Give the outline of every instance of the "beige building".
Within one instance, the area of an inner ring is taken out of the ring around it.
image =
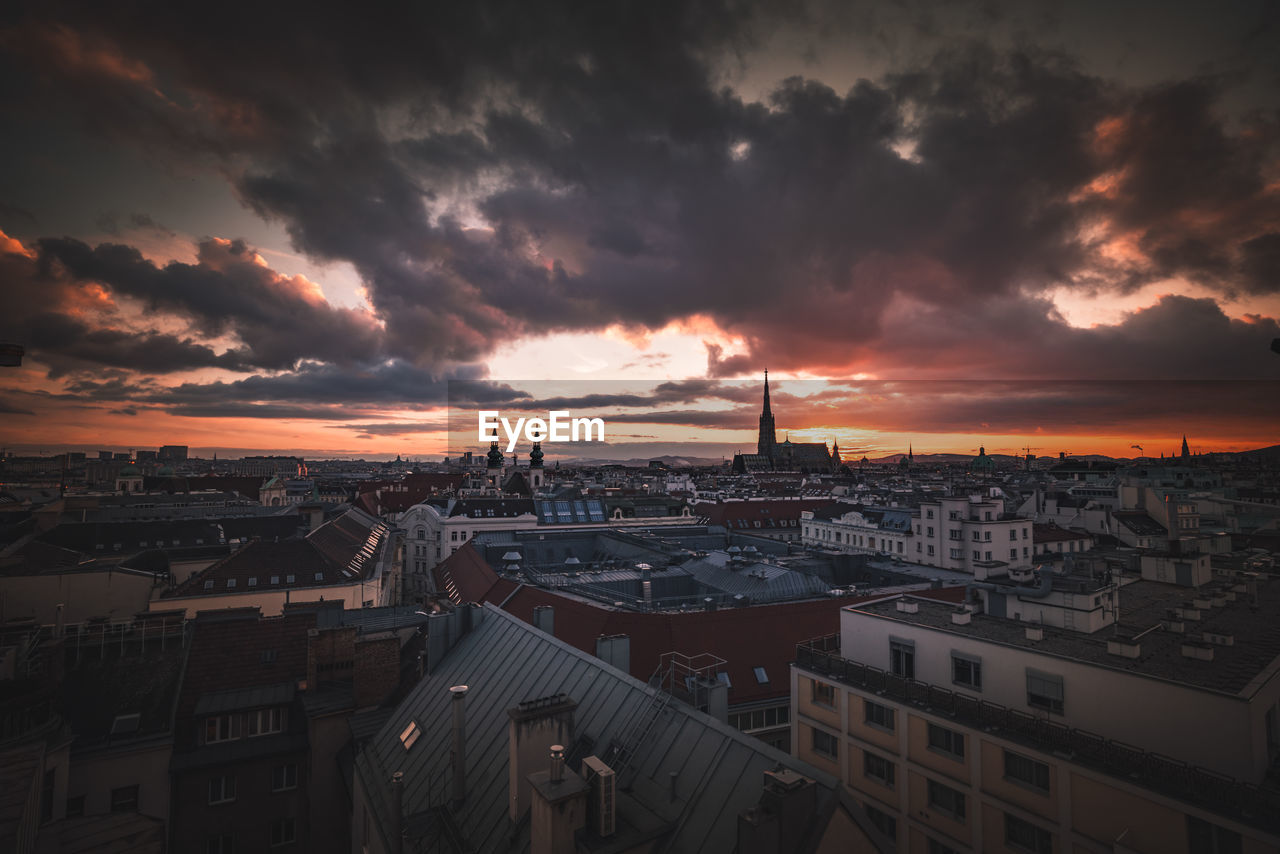
[[[972,496],[942,498],[935,502],[925,502],[913,513],[914,535],[914,554],[909,552],[906,559],[918,563],[971,574],[980,579],[1018,569],[1029,568],[1034,558],[1031,519],[1006,515],[1002,501]]]
[[[1142,579],[1053,575],[1032,585],[976,584],[974,601],[961,607],[920,597],[894,597],[848,607],[841,613],[841,634],[801,646],[792,673],[793,751],[799,758],[842,778],[856,799],[902,852],[1274,852],[1280,849],[1280,792],[1271,781],[1280,755],[1280,637],[1272,628],[1280,602],[1280,582],[1221,576],[1196,588]]]

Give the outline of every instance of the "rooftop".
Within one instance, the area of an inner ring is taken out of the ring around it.
[[[1026,637],[1027,622],[974,613],[968,625],[955,625],[950,619],[955,607],[921,599],[917,613],[898,612],[895,599],[850,606],[851,610],[888,620],[929,627],[939,631],[1027,649],[1039,654],[1065,658],[1213,691],[1245,697],[1252,696],[1280,655],[1280,584],[1262,575],[1256,582],[1257,604],[1237,585],[1219,583],[1196,588],[1143,580],[1131,581],[1119,589],[1120,623],[1091,634],[1043,626],[1043,639],[1034,642]],[[1231,644],[1214,643],[1212,660],[1198,660],[1182,655],[1183,643],[1200,642],[1208,635],[1231,638]],[[1108,653],[1108,641],[1140,636],[1140,656],[1132,659]],[[1200,619],[1178,619],[1178,609],[1194,610]],[[1167,630],[1175,624],[1183,625],[1185,632]]]
[[[489,604],[478,615],[478,624],[409,695],[355,763],[381,827],[391,826],[390,770],[403,771],[406,826],[419,837],[440,831],[431,817],[447,801],[450,760],[450,727],[436,724],[450,719],[450,686],[467,685],[467,796],[451,814],[451,822],[472,850],[528,850],[528,835],[508,821],[508,710],[520,703],[564,693],[577,702],[570,768],[581,755],[604,755],[611,742],[625,739],[630,720],[651,706],[656,691],[597,659],[543,633]],[[624,818],[624,799],[642,807],[658,821],[664,838],[655,850],[688,851],[728,851],[735,847],[739,814],[759,801],[764,772],[780,767],[794,770],[818,783],[819,815],[826,815],[840,796],[840,781],[680,703],[669,703],[658,714],[648,735],[632,753],[636,757],[619,789],[619,817]],[[414,721],[422,728],[418,738],[407,751],[399,736]]]

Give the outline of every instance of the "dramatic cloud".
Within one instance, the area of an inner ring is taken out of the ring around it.
[[[843,375],[1124,380],[1274,377],[1265,347],[1280,331],[1280,121],[1274,103],[1257,103],[1256,77],[1275,65],[1252,41],[1231,58],[1178,76],[1105,73],[1052,5],[960,4],[953,10],[906,2],[890,9],[716,1],[603,4],[478,2],[441,7],[404,6],[363,17],[317,7],[300,16],[280,6],[255,7],[252,18],[149,6],[145,28],[103,5],[32,6],[0,30],[0,51],[23,116],[56,106],[87,128],[172,166],[220,176],[244,206],[311,262],[350,265],[362,284],[360,308],[339,305],[303,276],[283,273],[236,233],[199,239],[193,261],[154,262],[125,235],[180,240],[169,217],[139,213],[130,199],[113,199],[94,219],[108,243],[31,232],[3,257],[3,309],[23,330],[33,358],[65,394],[170,408],[175,414],[361,420],[362,436],[393,434],[360,411],[442,405],[463,392],[448,380],[480,379],[498,347],[542,336],[616,328],[644,334],[697,318],[709,328],[706,375],[719,379],[771,369]],[[749,428],[751,399],[711,378],[644,393],[537,399],[544,406],[650,406],[690,427],[724,416]],[[758,93],[730,84],[774,62],[772,34],[780,28],[814,50],[812,74],[765,79]],[[1056,300],[1129,297],[1159,289],[1114,322],[1074,327]],[[819,66],[820,47],[847,43],[850,56],[889,58],[837,86]],[[740,405],[732,416],[695,411],[700,400]],[[648,354],[627,367],[661,366],[668,354]],[[518,404],[523,388],[486,396]],[[969,35],[960,40],[940,36],[953,24]]]

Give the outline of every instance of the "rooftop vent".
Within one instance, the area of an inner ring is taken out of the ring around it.
[[[1037,626],[1027,626],[1025,630],[1026,639],[1035,642],[1043,640],[1044,634],[1043,627]]]
[[[1205,661],[1212,661],[1214,658],[1214,652],[1213,645],[1191,641],[1184,641],[1181,646],[1181,654],[1185,657]]]
[[[917,602],[903,599],[899,599],[896,604],[897,611],[904,613],[918,613],[919,607]]]
[[[951,617],[952,624],[963,625],[967,625],[971,623],[972,613],[967,610],[958,610],[952,612]]]
[[[1141,652],[1141,645],[1137,641],[1127,638],[1113,638],[1108,640],[1107,645],[1107,654],[1133,659],[1139,658]]]

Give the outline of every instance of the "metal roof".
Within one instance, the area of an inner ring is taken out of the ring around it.
[[[756,602],[783,600],[826,595],[830,585],[820,578],[775,565],[759,562],[743,562],[739,568],[731,568],[731,556],[725,551],[713,551],[705,557],[686,562],[681,568],[691,573],[699,583],[728,594],[749,596]]]
[[[404,772],[404,813],[408,827],[431,825],[423,813],[448,801],[450,777],[450,686],[465,684],[470,688],[465,700],[467,744],[466,797],[452,818],[474,851],[529,850],[528,823],[513,830],[520,834],[513,843],[508,811],[508,710],[526,701],[563,693],[576,700],[575,739],[591,738],[591,752],[602,753],[651,702],[655,690],[600,660],[545,634],[488,603],[476,615],[478,623],[400,705],[355,763],[384,838],[391,827],[390,778],[394,771]],[[827,816],[841,784],[839,780],[680,703],[672,702],[663,711],[646,740],[635,752],[633,798],[674,829],[652,851],[730,851],[736,846],[738,814],[759,802],[764,772],[782,765],[818,782],[818,816]],[[398,736],[413,721],[422,731],[408,751]],[[670,800],[670,773],[675,773],[676,800]],[[419,841],[410,838],[406,851],[414,851]]]
[[[294,682],[288,682],[239,690],[202,695],[197,702],[194,713],[197,717],[231,711],[287,704],[293,700],[296,689]]]

